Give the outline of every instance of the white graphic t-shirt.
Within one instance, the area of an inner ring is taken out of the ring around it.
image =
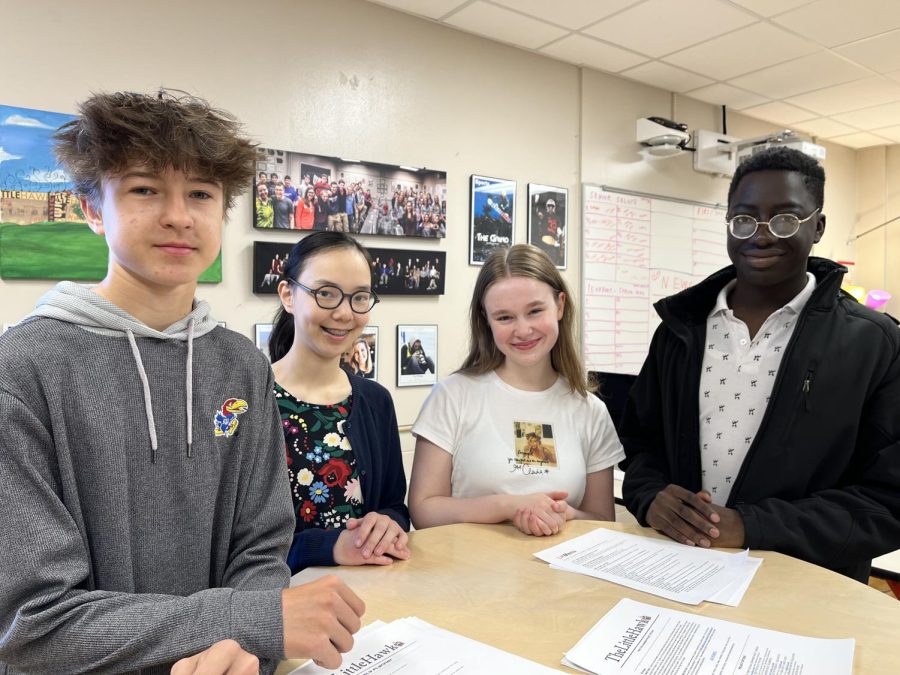
[[[495,494],[523,494],[561,490],[568,491],[567,502],[576,509],[584,498],[586,475],[610,467],[624,458],[624,453],[605,405],[593,394],[583,397],[572,391],[562,376],[549,388],[541,392],[524,391],[511,387],[493,372],[480,376],[453,374],[435,385],[412,428],[412,434],[425,438],[452,455],[452,497],[474,497]]]

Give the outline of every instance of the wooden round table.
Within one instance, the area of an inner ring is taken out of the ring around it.
[[[856,639],[854,674],[900,673],[900,601],[831,571],[778,553],[752,550],[751,555],[765,559],[738,608],[709,603],[691,607],[583,575],[554,570],[531,554],[599,527],[659,538],[652,530],[628,524],[572,520],[558,536],[527,537],[510,525],[459,524],[416,531],[410,534],[411,560],[387,566],[312,568],[293,576],[293,586],[327,574],[338,574],[368,605],[364,623],[411,616],[566,672],[578,672],[560,665],[560,658],[623,596],[651,604],[735,622],[814,637]],[[303,662],[298,660],[283,662],[277,672],[286,673]]]

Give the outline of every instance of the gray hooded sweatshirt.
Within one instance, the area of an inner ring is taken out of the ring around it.
[[[188,316],[161,332],[152,329],[83,286],[64,281],[44,296],[33,314],[0,338],[0,673],[167,672],[172,662],[230,637],[261,658],[263,672],[271,672],[283,654],[281,590],[290,581],[285,559],[295,524],[271,372],[264,356],[246,338],[217,326],[205,302],[197,302]]]

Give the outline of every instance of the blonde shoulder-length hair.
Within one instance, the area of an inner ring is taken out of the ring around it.
[[[561,293],[565,295],[563,315],[559,323],[559,336],[551,351],[551,363],[554,370],[565,378],[572,389],[582,396],[596,390],[596,385],[588,380],[575,343],[575,311],[573,298],[564,279],[546,253],[533,245],[519,244],[497,250],[486,260],[477,278],[470,306],[470,329],[469,352],[458,372],[471,375],[480,375],[497,369],[503,362],[505,357],[496,345],[483,305],[486,292],[496,281],[511,277],[526,277],[548,284],[558,302]]]

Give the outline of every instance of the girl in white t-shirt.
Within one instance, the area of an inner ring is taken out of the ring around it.
[[[408,505],[416,528],[461,522],[496,523],[509,520],[524,533],[538,536],[556,534],[565,521],[572,518],[614,520],[612,466],[625,457],[605,405],[591,393],[574,341],[575,310],[562,276],[545,253],[532,245],[518,245],[495,252],[483,265],[476,283],[470,309],[471,332],[469,353],[459,371],[435,385],[411,431],[417,438]]]

